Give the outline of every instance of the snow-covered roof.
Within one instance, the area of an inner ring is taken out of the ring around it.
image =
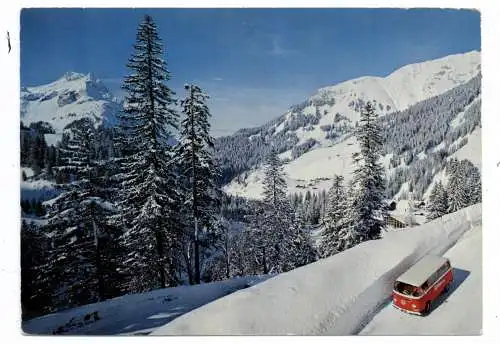
[[[397,281],[401,282],[415,286],[420,286],[436,271],[448,260],[440,256],[432,255],[426,255],[408,270],[399,277]]]

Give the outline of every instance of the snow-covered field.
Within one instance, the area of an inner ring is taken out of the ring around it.
[[[277,276],[251,288],[239,291],[227,297],[218,300],[178,318],[151,334],[156,335],[284,335],[288,334],[305,335],[345,335],[358,333],[387,302],[390,296],[393,282],[398,276],[426,254],[445,254],[466,231],[481,225],[481,203],[411,229],[386,233],[383,239],[364,243],[334,256]],[[477,293],[481,288],[475,288],[469,298],[480,303]],[[445,328],[440,334],[453,334]],[[455,312],[462,312],[465,308],[458,308]]]
[[[142,294],[129,295],[102,302],[83,306],[33,319],[22,324],[23,332],[30,334],[50,334],[59,330],[61,334],[82,335],[89,334],[93,335],[138,334],[147,334],[181,315],[216,299],[265,280],[272,276],[250,276],[221,282],[217,282],[192,286],[184,286],[162,289]],[[94,317],[96,311],[98,320]]]
[[[315,149],[304,154],[291,162],[284,164],[284,170],[286,174],[287,189],[290,194],[299,192],[327,190],[331,187],[334,175],[340,175],[344,176],[344,183],[347,184],[351,179],[355,166],[353,165],[352,154],[359,150],[359,145],[354,137],[351,137],[333,146]],[[262,198],[263,187],[262,183],[264,176],[263,169],[259,168],[251,172],[247,178],[245,183],[239,183],[235,180],[224,187],[225,191],[230,194],[257,199]]]

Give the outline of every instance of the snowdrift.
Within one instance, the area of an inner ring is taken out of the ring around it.
[[[240,289],[252,286],[270,277],[271,276],[248,276],[224,281],[191,286],[182,286],[157,290],[147,293],[128,295],[101,302],[78,307],[64,311],[47,315],[27,321],[22,324],[22,330],[28,334],[56,334],[89,335],[140,334],[146,334],[181,315],[216,299],[227,295]]]
[[[452,247],[467,230],[481,223],[481,203],[411,229],[388,233],[383,239],[364,243],[334,256],[286,273],[279,275],[253,287],[242,290],[197,309],[180,317],[150,334],[154,335],[310,335],[346,335],[358,333],[388,299],[395,279],[425,254],[442,254]]]

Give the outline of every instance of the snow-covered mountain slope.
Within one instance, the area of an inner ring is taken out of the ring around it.
[[[459,160],[466,159],[470,160],[473,164],[481,170],[482,162],[481,128],[476,128],[473,132],[465,137],[467,140],[467,144],[462,147],[455,152],[452,157]]]
[[[480,72],[480,52],[472,51],[464,54],[458,54],[420,63],[405,66],[384,77],[363,77],[347,81],[336,85],[323,88],[310,98],[311,103],[332,103],[330,107],[320,108],[320,110],[328,110],[329,114],[341,113],[352,121],[359,119],[359,111],[355,111],[355,106],[352,102],[359,100],[376,102],[382,114],[404,109],[418,102],[443,93],[457,86],[465,83]],[[327,123],[327,118],[320,120]]]
[[[244,197],[259,198],[262,190],[262,162],[271,146],[277,148],[285,162],[285,171],[288,175],[288,189],[290,193],[307,190],[313,191],[328,188],[334,174],[343,175],[348,183],[353,169],[352,156],[359,148],[352,134],[362,104],[368,100],[373,101],[382,120],[387,143],[382,162],[388,173],[398,168],[410,168],[410,164],[417,160],[432,160],[441,152],[451,155],[455,145],[460,149],[454,154],[461,159],[469,158],[479,164],[481,157],[477,137],[464,145],[464,140],[470,133],[470,124],[477,126],[479,122],[481,98],[480,87],[480,53],[470,52],[401,68],[385,78],[364,77],[322,89],[305,103],[292,107],[288,113],[259,128],[242,130],[231,137],[220,139],[218,150],[224,168],[238,177],[229,180],[225,187],[226,192]],[[404,189],[400,195],[396,190],[393,194],[404,197]]]
[[[56,133],[62,133],[63,129],[69,124],[74,121],[85,117],[89,117],[95,120],[97,125],[112,126],[116,121],[116,113],[121,109],[121,105],[101,81],[97,79],[91,74],[86,75],[77,73],[70,72],[54,82],[44,85],[33,87],[25,87],[21,89],[21,121],[26,125],[32,123],[41,121],[49,123]]]
[[[481,225],[481,204],[477,204],[420,226],[411,229],[386,233],[383,239],[365,242],[355,247],[333,256],[277,276],[253,287],[241,290],[231,295],[217,300],[180,317],[150,334],[155,335],[344,335],[355,334],[362,330],[364,326],[390,298],[394,280],[426,254],[444,254],[469,230],[477,230]],[[476,288],[467,288],[469,302],[481,303],[481,281],[476,279]],[[445,335],[456,329],[461,317],[454,326],[445,327],[440,334]],[[455,303],[454,311],[462,314],[464,305]],[[470,269],[482,269],[480,265],[470,265]],[[479,331],[482,324],[474,322],[479,328],[473,329]],[[480,241],[473,241],[471,245],[480,245]],[[477,246],[470,250],[481,250]],[[456,292],[463,286],[458,284]],[[451,324],[454,318],[447,319]],[[470,274],[478,273],[474,270]]]

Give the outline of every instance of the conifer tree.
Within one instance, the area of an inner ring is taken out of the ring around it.
[[[49,250],[48,241],[43,232],[31,224],[23,220],[21,226],[21,303],[23,320],[46,313],[52,310],[51,305],[50,288],[47,288],[47,284],[42,282],[40,271],[39,269],[45,258],[45,253]]]
[[[322,257],[327,257],[339,252],[341,244],[340,241],[340,231],[347,225],[346,216],[347,209],[346,196],[346,192],[343,185],[344,178],[341,176],[335,175],[332,187],[329,189],[327,208],[324,223],[324,228],[321,240],[321,251]]]
[[[456,159],[451,159],[447,167],[447,170],[450,175],[447,187],[447,191],[449,196],[449,206],[448,211],[453,212],[481,201],[481,179],[479,169],[472,164],[469,160],[463,160],[459,161]]]
[[[134,46],[135,50],[127,65],[131,73],[125,79],[123,87],[126,93],[123,112],[119,116],[118,144],[117,148],[121,157],[121,168],[122,192],[120,198],[124,222],[128,226],[122,242],[128,251],[128,256],[123,263],[123,268],[129,276],[128,291],[138,292],[161,288],[177,284],[178,254],[180,247],[180,239],[178,215],[180,199],[178,182],[175,168],[174,149],[171,143],[172,131],[178,128],[178,115],[175,109],[174,92],[164,83],[171,78],[166,63],[163,59],[163,45],[158,33],[158,29],[151,16],[147,15],[139,26]]]
[[[446,189],[443,186],[441,182],[437,182],[434,186],[429,197],[429,202],[428,209],[429,213],[427,217],[429,221],[430,220],[435,219],[444,215],[447,214],[449,206],[448,203],[448,197]]]
[[[114,256],[118,253],[114,245],[120,234],[119,230],[110,224],[110,219],[115,211],[113,204],[107,201],[110,197],[111,190],[103,177],[103,163],[96,159],[96,143],[94,122],[87,117],[74,122],[68,127],[69,141],[60,148],[63,165],[57,168],[69,174],[72,181],[65,186],[65,190],[49,207],[47,215],[48,220],[42,231],[51,238],[51,247],[47,254],[47,259],[41,270],[45,282],[61,293],[55,295],[56,305],[76,305],[103,300],[116,294],[111,291],[115,277],[116,267]]]
[[[183,188],[185,196],[183,203],[185,217],[184,221],[188,230],[188,245],[194,244],[194,282],[200,284],[200,247],[203,243],[203,237],[215,230],[216,214],[221,195],[217,187],[217,181],[218,175],[213,156],[213,139],[210,134],[210,114],[206,102],[208,97],[197,85],[186,85],[185,87],[188,92],[187,96],[181,103],[184,118],[181,124],[181,137],[177,153],[180,162]],[[191,261],[188,261],[188,273],[190,270]]]
[[[384,226],[384,220],[386,216],[386,208],[384,203],[385,187],[385,177],[383,168],[379,161],[383,143],[380,127],[375,110],[369,101],[361,110],[360,124],[356,131],[356,136],[360,146],[361,151],[353,155],[354,162],[357,166],[354,172],[352,189],[353,195],[352,213],[351,224],[359,237],[360,241],[378,239]]]

